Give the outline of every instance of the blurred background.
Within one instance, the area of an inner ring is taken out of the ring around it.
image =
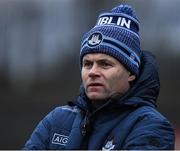
[[[71,100],[78,95],[79,85],[81,82],[78,57],[82,35],[90,29],[95,23],[99,14],[116,6],[124,2],[133,6],[138,14],[140,22],[140,32],[142,41],[141,45],[142,49],[148,50],[152,52],[156,55],[159,67],[161,82],[161,90],[158,102],[158,109],[171,121],[175,128],[176,132],[176,149],[180,149],[180,118],[177,117],[180,115],[180,44],[180,8],[180,0],[135,0],[124,1],[122,0],[32,0],[0,0],[0,149],[21,149],[35,127],[40,120],[49,112],[57,106],[62,105]]]

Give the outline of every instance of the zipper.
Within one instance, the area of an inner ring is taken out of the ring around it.
[[[81,132],[84,137],[87,133],[89,124],[90,124],[89,119],[89,112],[87,111],[83,121],[82,124],[81,128],[82,128]]]

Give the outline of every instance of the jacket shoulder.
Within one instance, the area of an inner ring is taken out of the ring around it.
[[[138,108],[135,112],[136,115],[137,113],[139,120],[143,119],[141,120],[145,120],[147,119],[151,121],[167,122],[170,124],[170,123],[165,116],[161,114],[158,110],[152,107],[148,106],[145,106]]]
[[[61,123],[67,120],[67,118],[69,122],[72,118],[74,118],[76,114],[80,112],[80,110],[75,106],[71,107],[73,106],[65,105],[67,106],[61,106],[57,107],[48,114],[45,118],[45,120],[46,120],[52,124],[57,126],[57,124],[58,126],[60,122]]]
[[[62,133],[69,132],[71,129],[71,127],[76,115],[79,111],[77,107],[73,107],[66,105],[68,106],[65,106],[57,107],[48,114],[41,120],[34,130],[29,139],[26,143],[24,149],[32,150],[37,149],[48,149],[50,148],[49,143],[50,139],[52,139],[55,132],[57,133],[61,132]]]
[[[125,148],[132,149],[174,149],[174,131],[173,127],[167,118],[165,117],[158,111],[156,109],[149,106],[144,106],[135,110],[132,116],[131,117],[132,119],[128,119],[133,121],[133,117],[134,117],[134,122],[130,132],[127,137],[125,142],[126,142]]]

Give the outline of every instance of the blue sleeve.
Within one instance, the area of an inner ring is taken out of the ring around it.
[[[144,150],[173,150],[175,145],[175,140],[174,131],[170,123],[165,119],[161,119],[154,117],[146,117],[137,123],[129,134],[125,142],[125,146],[122,148],[130,150],[132,149],[135,150],[143,149]]]
[[[53,111],[51,112],[41,121],[39,123],[35,129],[34,130],[30,137],[30,138],[26,143],[23,149],[26,150],[33,150],[37,149],[40,150],[44,149],[43,150],[47,149],[49,142],[49,136],[51,135],[49,135],[51,127],[51,126],[50,122],[51,123]]]

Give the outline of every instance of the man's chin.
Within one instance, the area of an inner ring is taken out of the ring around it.
[[[90,96],[89,98],[91,102],[95,108],[99,108],[101,106],[106,103],[107,99],[107,97],[97,96]]]
[[[106,97],[101,95],[93,94],[89,95],[88,94],[88,98],[91,100],[95,102],[95,101],[99,102],[100,100],[100,102],[107,99],[106,98]]]

